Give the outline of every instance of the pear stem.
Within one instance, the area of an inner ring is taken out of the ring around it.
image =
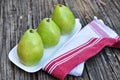
[[[30,33],[33,33],[34,32],[31,28],[30,31]]]
[[[50,22],[50,21],[49,17],[46,21],[49,22]]]
[[[63,5],[59,4],[60,7],[63,7],[61,6]]]

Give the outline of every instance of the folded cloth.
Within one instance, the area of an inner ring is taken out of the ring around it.
[[[89,24],[87,25],[83,31],[86,31],[87,34],[90,33],[89,36],[100,38],[105,37],[116,38],[114,37],[118,36],[116,33],[107,26],[105,25],[103,21],[99,19],[99,21],[95,15],[94,20],[95,21],[93,21]],[[84,63],[85,62],[81,63],[78,65],[73,69],[72,68],[71,72],[68,74],[76,76],[81,76],[83,72],[84,67]],[[90,26],[91,29],[89,29]],[[91,30],[92,28],[92,32]],[[101,28],[102,30],[100,30]],[[101,31],[103,30],[103,32]],[[89,32],[87,32],[88,30]],[[97,37],[96,35],[97,33]],[[94,23],[95,23],[95,24],[94,25]],[[96,27],[96,25],[97,25],[97,26]],[[87,28],[87,26],[88,26],[88,27]],[[91,31],[89,31],[89,30],[90,30]],[[105,32],[105,33],[104,34],[104,32]],[[95,34],[94,35],[94,33],[95,33]],[[107,34],[106,35],[106,33],[107,33]]]
[[[76,70],[75,68],[79,67],[79,64],[80,66],[82,62],[84,64],[85,61],[99,53],[103,48],[107,46],[111,47],[120,48],[120,37],[111,29],[104,24],[102,20],[100,20],[95,17],[95,20],[94,20],[87,25],[75,36],[74,37],[69,43],[70,44],[65,44],[62,48],[57,51],[54,56],[52,55],[50,59],[51,60],[48,60],[46,65],[45,65],[43,69],[47,72],[60,80],[64,80],[65,76],[69,73],[72,71],[70,70]]]

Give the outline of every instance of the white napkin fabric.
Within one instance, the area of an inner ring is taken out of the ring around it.
[[[89,35],[87,36],[91,37],[89,36],[98,38],[103,37],[107,37],[116,38],[114,37],[118,36],[115,32],[106,25],[104,23],[101,19],[97,19],[96,15],[94,18],[94,22],[97,24],[94,24],[92,23],[85,26],[84,29],[82,29],[81,33],[78,34],[84,33],[85,37],[88,33]],[[83,72],[84,66],[84,62],[80,64],[73,69],[69,74],[72,75],[77,76],[81,76]],[[103,29],[104,32],[102,32]],[[106,34],[108,35],[105,35]]]

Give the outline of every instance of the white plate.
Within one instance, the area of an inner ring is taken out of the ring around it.
[[[32,73],[37,71],[40,70],[45,64],[47,60],[48,62],[50,55],[54,55],[56,51],[57,52],[64,44],[70,43],[68,42],[79,32],[81,28],[81,23],[80,25],[79,19],[76,19],[76,22],[74,30],[69,34],[63,35],[62,34],[59,42],[56,46],[55,46],[51,48],[45,48],[44,50],[44,54],[42,58],[38,64],[34,66],[26,66],[22,64],[21,63],[18,57],[17,52],[17,45],[10,51],[8,56],[11,62],[12,62],[17,66],[27,72],[28,72]]]

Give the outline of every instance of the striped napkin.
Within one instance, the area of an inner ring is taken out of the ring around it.
[[[96,17],[94,17],[94,20],[87,25],[75,36],[72,39],[68,44],[66,44],[55,53],[57,55],[52,56],[47,62],[47,63],[43,68],[45,71],[52,75],[60,80],[64,80],[65,76],[68,74],[72,74],[77,76],[82,74],[83,70],[84,64],[85,61],[99,53],[103,48],[107,46],[110,47],[120,48],[120,39],[118,35],[114,31],[104,24],[104,22]],[[80,71],[77,70],[79,69]],[[78,74],[75,74],[76,73]]]

